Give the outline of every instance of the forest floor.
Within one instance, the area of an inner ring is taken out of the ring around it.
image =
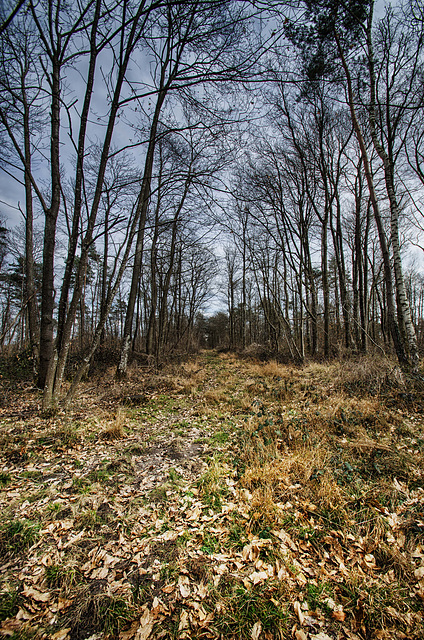
[[[167,367],[158,374],[134,365],[126,382],[116,382],[111,368],[85,382],[70,411],[42,415],[39,392],[26,383],[3,380],[3,401],[0,413],[0,635],[14,639],[50,638],[56,640],[209,638],[262,640],[279,639],[311,640],[424,639],[424,406],[422,392],[407,390],[397,369],[385,359],[347,361],[294,367],[253,361],[207,351],[185,363]]]

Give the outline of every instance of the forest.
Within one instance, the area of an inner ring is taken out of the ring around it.
[[[419,0],[3,0],[0,15],[0,635],[15,640],[421,640],[424,636],[424,376],[422,366],[424,343],[424,4]]]
[[[423,9],[418,1],[384,7],[372,2],[140,2],[27,3],[2,30],[1,110],[3,220],[1,228],[1,348],[5,354],[24,352],[33,365],[38,387],[45,390],[44,408],[58,404],[70,356],[77,362],[70,398],[99,348],[111,349],[117,361],[117,376],[124,377],[133,354],[143,354],[158,365],[173,355],[205,346],[245,349],[254,344],[289,362],[373,351],[395,353],[403,369],[418,371],[424,305],[422,270],[423,103],[422,72]]]

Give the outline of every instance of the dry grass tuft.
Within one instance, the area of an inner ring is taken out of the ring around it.
[[[274,378],[278,378],[280,379],[293,377],[293,367],[288,367],[279,363],[272,359],[271,361],[263,363],[246,363],[246,371],[250,376]]]
[[[114,422],[99,434],[99,438],[105,440],[117,440],[121,439],[125,437],[125,433],[124,429],[126,421],[126,412],[121,408],[117,408],[116,414]]]
[[[385,391],[392,389],[406,390],[406,381],[404,375],[397,364],[385,357],[380,357],[374,354],[373,356],[364,356],[360,358],[343,361],[343,366],[339,366],[336,382],[339,387],[351,395],[378,395]]]
[[[98,637],[100,631],[115,637],[134,618],[135,609],[130,597],[119,596],[115,597],[104,592],[104,584],[100,581],[93,580],[88,586],[83,586],[66,616],[71,630],[71,636],[77,640],[82,640],[90,636]]]
[[[220,387],[220,388],[213,389],[209,390],[204,393],[204,398],[208,403],[217,405],[221,403],[226,401],[228,398],[227,392],[225,388]]]
[[[246,470],[241,480],[242,485],[250,489],[260,485],[273,488],[276,492],[276,497],[283,497],[281,492],[285,493],[294,485],[298,483],[305,484],[311,477],[315,468],[321,468],[325,463],[327,452],[323,449],[304,449],[296,453],[292,453],[280,458],[268,461],[264,464],[257,465],[251,464]]]

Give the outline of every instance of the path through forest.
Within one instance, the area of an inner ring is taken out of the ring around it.
[[[396,368],[386,360],[363,360],[308,365],[301,369],[205,351],[191,361],[168,367],[158,373],[134,366],[127,381],[115,382],[112,369],[90,376],[70,413],[40,414],[40,394],[27,384],[3,383],[4,400],[0,420],[1,455],[0,538],[0,634],[17,639],[50,638],[54,640],[178,638],[293,638],[301,640],[424,638],[422,611],[424,592],[423,422],[421,394],[406,389]]]

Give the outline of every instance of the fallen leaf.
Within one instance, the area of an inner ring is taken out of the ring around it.
[[[12,636],[16,634],[21,629],[22,623],[18,620],[10,619],[2,622],[0,626],[0,631],[2,636]]]
[[[168,585],[167,585],[162,588],[162,592],[169,594],[175,590],[175,584],[170,584]]]
[[[325,599],[324,602],[327,607],[333,611],[335,610],[336,606],[337,606],[335,602],[332,598],[329,597]]]
[[[376,566],[376,564],[375,559],[373,554],[368,554],[364,556],[364,560],[366,564],[369,568],[375,568]]]
[[[252,640],[258,640],[260,636],[262,630],[262,626],[260,621],[257,621],[254,625],[251,631],[251,636]]]
[[[386,611],[389,615],[398,620],[402,621],[402,617],[400,613],[395,609],[391,606],[386,607]]]
[[[167,541],[171,541],[175,540],[178,536],[178,533],[174,531],[165,531],[160,537],[162,540]]]
[[[267,573],[263,571],[261,572],[253,572],[253,573],[249,575],[250,580],[252,581],[254,585],[259,584],[265,581],[269,578],[268,573]]]
[[[151,633],[154,625],[154,622],[150,622],[146,625],[142,626],[141,625],[137,631],[135,637],[134,635],[134,640],[147,640]]]
[[[424,566],[422,566],[420,567],[414,571],[414,573],[415,577],[419,580],[424,577]]]
[[[181,614],[180,619],[178,630],[179,631],[184,631],[184,630],[189,628],[189,626],[188,611],[184,610],[183,610]]]
[[[134,639],[135,636],[139,627],[139,620],[135,621],[127,631],[124,631],[119,634],[119,640],[130,640]]]
[[[197,590],[197,595],[202,599],[203,599],[207,596],[208,592],[208,588],[206,584],[202,582],[198,585]]]
[[[66,608],[72,604],[73,600],[59,597],[58,599],[57,610],[60,611],[64,610]]]
[[[244,561],[250,561],[255,562],[258,558],[260,554],[260,549],[258,545],[253,543],[248,545],[247,545],[243,548],[242,552],[242,556]]]
[[[187,514],[187,520],[190,521],[199,519],[200,516],[202,512],[202,510],[200,507],[196,507],[196,508]]]
[[[133,640],[146,640],[150,635],[154,625],[155,621],[152,616],[147,606],[144,612],[139,621],[140,625]]]
[[[71,630],[71,628],[66,628],[57,632],[51,636],[51,640],[66,640]]]
[[[299,601],[295,601],[293,605],[294,609],[295,612],[298,617],[300,624],[303,625],[304,621],[304,615],[302,611],[300,602]]]
[[[180,576],[179,578],[178,585],[180,593],[183,598],[187,598],[190,594],[191,592],[189,580],[187,576]]]
[[[70,537],[69,541],[62,546],[60,541],[59,540],[58,548],[65,549],[79,541],[85,534],[85,529],[84,529],[75,535]]]
[[[332,618],[340,622],[344,622],[346,615],[342,608],[337,607],[332,613]]]
[[[307,636],[305,632],[302,630],[296,630],[294,635],[296,640],[307,640]]]
[[[25,597],[30,598],[39,602],[47,602],[50,598],[50,593],[46,592],[42,593],[36,590],[31,587],[25,587],[22,592]]]
[[[16,615],[16,620],[20,620],[27,621],[32,620],[33,616],[26,610],[22,608],[21,607]]]
[[[90,575],[91,580],[92,579],[104,579],[108,576],[109,572],[108,568],[106,567],[101,567],[97,569],[94,569]]]

